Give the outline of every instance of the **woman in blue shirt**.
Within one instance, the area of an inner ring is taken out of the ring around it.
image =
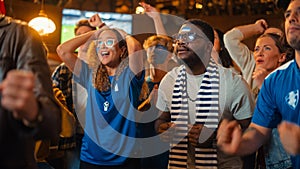
[[[139,163],[138,160],[133,158],[136,154],[135,148],[135,137],[136,133],[135,118],[137,114],[136,107],[138,106],[140,98],[147,91],[142,88],[144,82],[143,59],[143,55],[142,48],[138,41],[121,30],[113,29],[109,29],[104,23],[100,22],[97,14],[90,18],[90,23],[100,28],[100,30],[86,33],[86,34],[76,37],[60,45],[57,50],[59,56],[73,72],[74,76],[74,80],[85,88],[88,95],[85,112],[84,119],[80,119],[85,131],[81,151],[81,168],[126,168],[131,169],[138,168]],[[79,59],[73,52],[76,48],[85,43],[80,54],[86,55],[87,63]]]

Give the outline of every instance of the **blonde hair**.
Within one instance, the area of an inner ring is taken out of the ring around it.
[[[169,37],[165,35],[155,35],[151,36],[145,40],[143,45],[144,49],[146,49],[150,47],[158,45],[158,44],[166,47],[169,52],[172,52],[173,50],[172,38]]]

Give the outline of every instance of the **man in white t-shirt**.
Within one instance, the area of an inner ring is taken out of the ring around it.
[[[164,77],[159,87],[157,107],[162,113],[156,123],[156,128],[160,135],[163,141],[170,141],[171,148],[169,159],[169,168],[199,168],[203,167],[220,168],[227,167],[242,168],[244,164],[242,158],[238,156],[228,156],[217,150],[215,134],[220,120],[224,118],[237,120],[243,129],[249,125],[254,107],[254,99],[245,81],[239,76],[233,73],[229,70],[215,63],[211,56],[217,54],[213,49],[214,34],[212,26],[203,21],[198,19],[189,20],[183,24],[178,34],[174,36],[175,41],[174,51],[181,66],[175,68]]]

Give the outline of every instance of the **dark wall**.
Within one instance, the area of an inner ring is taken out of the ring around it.
[[[279,14],[268,15],[238,16],[192,16],[195,18],[200,18],[206,21],[216,28],[217,28],[225,32],[234,27],[239,25],[246,24],[254,23],[258,19],[263,18],[267,20],[270,26],[281,27],[283,22],[283,14],[279,13]],[[6,0],[5,2],[7,11],[7,15],[12,16],[17,19],[21,19],[28,22],[28,21],[37,16],[41,7],[40,5],[32,3],[33,0],[29,1],[19,0]],[[44,9],[49,18],[51,18],[55,23],[57,27],[55,32],[43,38],[49,49],[50,53],[55,54],[55,50],[57,46],[60,42],[61,28],[62,11],[62,7],[55,5],[46,4]],[[139,41],[143,42],[144,39],[151,34],[155,33],[155,29],[153,25],[153,21],[145,14],[143,15],[139,15],[133,14],[133,34],[135,34]],[[167,30],[168,35],[172,35],[177,32],[180,26],[184,19],[169,15],[164,15],[162,18],[164,24]],[[93,4],[89,1],[83,1],[85,2],[82,7],[81,4],[76,4],[76,1],[73,0],[74,4],[68,5],[67,8],[72,8],[88,10],[95,10],[95,4]],[[106,11],[110,9],[112,1],[99,1],[98,6],[105,7]],[[248,39],[245,43],[252,47],[254,43],[254,39]]]
[[[261,19],[266,19],[270,27],[274,27],[281,28],[283,31],[283,24],[284,18],[282,13],[277,13],[279,14],[269,15],[264,15],[242,16],[195,16],[192,18],[199,18],[206,21],[211,24],[214,28],[217,28],[224,32],[225,32],[231,29],[236,26],[247,24],[255,23],[256,20]],[[155,29],[153,25],[153,22],[148,16],[144,15],[134,15],[133,29],[133,33],[136,34],[149,33],[149,35],[155,33]],[[170,15],[163,15],[162,20],[167,31],[168,35],[172,35],[178,31],[181,25],[185,20],[185,19]],[[254,46],[255,41],[256,37],[254,37],[249,39],[245,40],[245,43],[252,49]]]

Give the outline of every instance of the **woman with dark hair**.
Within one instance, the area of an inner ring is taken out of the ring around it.
[[[90,32],[74,38],[60,45],[57,49],[58,54],[74,74],[74,80],[81,85],[87,90],[88,95],[84,117],[79,117],[84,129],[84,136],[82,141],[81,156],[80,155],[81,162],[80,167],[84,169],[87,168],[126,168],[131,169],[138,168],[139,164],[138,159],[133,158],[135,154],[135,146],[136,126],[135,122],[136,110],[138,104],[146,92],[142,87],[144,82],[143,59],[143,51],[139,52],[142,48],[136,39],[128,35],[124,31],[117,29],[110,29],[103,24],[96,26],[102,28],[95,32]],[[79,53],[81,55],[86,55],[87,63],[79,59],[73,52],[78,47],[84,44]],[[94,22],[93,17],[88,21]]]
[[[223,67],[232,69],[235,72],[239,74],[241,73],[240,68],[235,64],[230,55],[228,51],[225,46],[223,38],[224,37],[224,33],[220,30],[218,29],[214,29],[214,38],[215,36],[214,44],[214,48],[219,54],[219,58],[221,63]]]

